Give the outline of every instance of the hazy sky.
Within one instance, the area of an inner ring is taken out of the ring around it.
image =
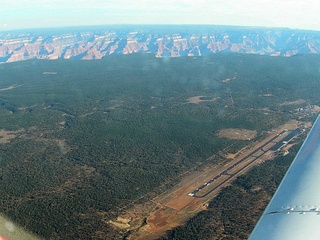
[[[226,25],[257,26],[280,27],[320,30],[320,1],[316,0],[0,0],[0,31],[5,30],[28,28],[69,26],[90,25],[125,24],[203,24]]]

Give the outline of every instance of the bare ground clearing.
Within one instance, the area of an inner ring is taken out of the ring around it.
[[[230,128],[228,129],[223,129],[218,132],[217,136],[221,138],[235,139],[238,140],[250,140],[257,136],[257,132],[255,131],[246,129],[242,129]]]
[[[236,75],[233,77],[227,78],[222,81],[224,83],[231,81],[231,80],[235,80],[236,79]]]
[[[205,99],[203,99],[208,97],[204,96],[193,96],[195,97],[191,97],[187,99],[187,101],[188,103],[199,104],[203,102],[213,102],[218,98]]]
[[[16,138],[19,133],[24,132],[24,129],[22,129],[14,131],[7,131],[3,129],[1,129],[0,132],[0,144],[2,144],[9,143],[11,140]]]
[[[282,104],[279,105],[281,106],[296,105],[305,103],[306,101],[302,99],[299,100],[287,102],[283,102]]]
[[[56,72],[43,72],[43,75],[56,75],[58,73]]]
[[[11,90],[15,88],[17,88],[23,86],[23,85],[14,84],[10,86],[5,88],[1,88],[0,91],[6,91]]]

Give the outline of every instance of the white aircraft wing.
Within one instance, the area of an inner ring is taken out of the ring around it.
[[[274,195],[250,236],[248,240],[300,240],[304,239],[313,240],[320,240],[320,115],[319,115],[300,150],[299,151],[282,181]]]

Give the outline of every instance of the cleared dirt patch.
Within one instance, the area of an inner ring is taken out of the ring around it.
[[[203,102],[212,102],[216,100],[218,98],[213,98],[205,96],[193,96],[195,97],[191,97],[187,99],[187,101],[188,103],[199,104]]]
[[[320,107],[316,105],[314,105],[313,108],[314,111],[318,113],[320,112]]]
[[[43,75],[56,75],[58,73],[56,72],[43,72]]]
[[[5,88],[1,88],[0,91],[1,92],[2,91],[6,91],[11,90],[15,88],[19,88],[17,87],[24,86],[22,85],[14,84],[10,86]]]
[[[279,105],[281,106],[296,105],[305,103],[306,101],[302,99],[299,100],[287,102],[285,102]]]
[[[228,82],[232,80],[235,80],[236,78],[236,76],[228,78],[227,78],[222,81],[224,83]]]
[[[118,217],[116,221],[112,221],[108,222],[119,228],[124,229],[130,228],[129,222],[130,224],[131,219],[121,218],[123,217]]]
[[[15,131],[7,131],[3,129],[1,129],[0,132],[0,144],[2,144],[9,143],[12,139],[16,138],[18,133],[20,133],[24,131],[23,129]]]
[[[273,94],[269,93],[261,95],[258,96],[262,97],[273,97]]]
[[[257,132],[255,131],[246,129],[242,129],[230,128],[228,129],[223,129],[218,132],[218,137],[223,138],[233,139],[240,140],[250,140],[257,136]]]

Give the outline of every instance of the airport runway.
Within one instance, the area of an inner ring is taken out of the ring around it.
[[[222,171],[200,186],[193,191],[188,194],[188,196],[198,198],[203,198],[223,185],[242,171],[251,165],[255,162],[261,157],[269,150],[276,151],[280,148],[285,145],[289,142],[294,138],[303,132],[303,130],[299,128],[289,132],[287,136],[283,134],[289,131],[283,131],[275,136],[259,147],[243,157],[236,162],[232,165]],[[218,179],[224,176],[223,180],[211,189],[200,196],[199,192],[218,180]],[[263,148],[269,144],[282,135],[284,135],[278,142],[269,147],[265,151]],[[246,161],[253,156],[253,158],[246,163],[235,171],[231,171],[233,170],[242,163]]]

